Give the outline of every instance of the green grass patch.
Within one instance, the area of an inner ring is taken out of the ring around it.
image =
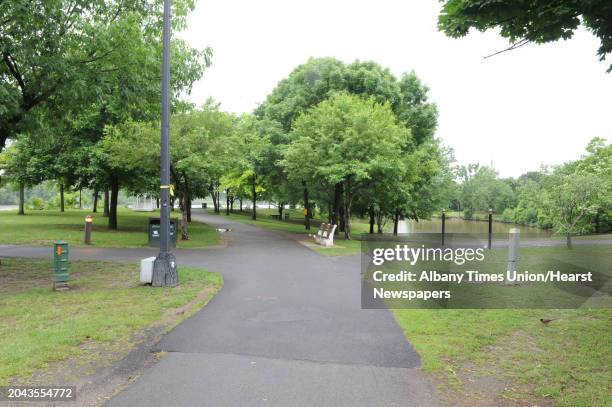
[[[392,310],[395,317],[408,339],[420,354],[426,371],[447,373],[449,379],[456,379],[455,373],[461,370],[465,363],[472,362],[482,367],[502,371],[508,378],[532,389],[531,397],[552,399],[555,405],[572,406],[596,406],[610,405],[612,390],[610,379],[612,363],[612,309],[579,309],[575,310]],[[513,398],[530,399],[528,394],[514,394],[510,391],[507,395]],[[555,319],[550,324],[544,325],[538,320],[543,317]]]
[[[64,213],[54,210],[30,211],[25,215],[19,215],[14,211],[0,212],[0,244],[50,245],[57,240],[64,240],[74,246],[84,246],[84,219],[87,214],[93,215],[92,247],[120,247],[131,248],[148,246],[148,217],[159,217],[159,212],[135,212],[126,208],[119,208],[118,213],[118,230],[114,231],[107,228],[108,219],[103,217],[101,213],[94,214],[84,210],[68,210]],[[208,225],[192,222],[189,226],[190,240],[184,241],[180,240],[180,235],[177,244],[178,248],[199,248],[217,245],[219,238],[218,233]],[[172,217],[178,217],[177,213]]]
[[[6,385],[13,378],[26,378],[34,372],[46,368],[50,363],[84,355],[83,344],[125,342],[129,348],[132,334],[149,326],[162,319],[174,309],[196,300],[192,312],[205,304],[222,286],[222,275],[186,266],[179,269],[180,286],[175,288],[155,288],[140,285],[138,281],[138,266],[134,264],[94,261],[75,261],[70,263],[70,290],[59,292],[52,291],[52,261],[15,258],[2,260],[0,267],[0,385]]]
[[[587,301],[578,309],[393,309],[393,314],[409,340],[420,353],[425,371],[441,373],[453,384],[462,387],[461,374],[475,369],[464,367],[476,365],[480,370],[502,375],[511,382],[519,384],[515,388],[507,387],[501,397],[536,403],[543,399],[551,399],[554,405],[571,406],[600,406],[612,404],[612,385],[610,379],[612,372],[612,308],[597,309],[588,307],[592,302]],[[520,269],[537,271],[549,265],[572,265],[609,276],[609,246],[576,246],[573,250],[557,247],[527,248],[521,249]],[[503,300],[504,296],[526,301],[539,295],[548,299],[552,291],[536,288],[535,283],[517,286],[498,286],[491,289],[496,301]],[[563,297],[571,298],[574,293],[559,290],[556,302],[563,303]],[[554,320],[546,325],[540,322],[540,318],[549,318]],[[479,269],[468,267],[463,269]]]

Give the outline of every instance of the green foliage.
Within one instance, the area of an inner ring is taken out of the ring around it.
[[[41,210],[45,209],[45,202],[42,198],[38,197],[35,197],[28,201],[28,208],[34,210]]]
[[[285,79],[281,80],[266,100],[256,111],[257,117],[267,117],[280,123],[285,132],[289,132],[299,115],[339,92],[345,92],[361,96],[366,99],[372,97],[377,103],[388,103],[400,122],[411,130],[416,143],[420,143],[432,138],[437,125],[437,109],[435,104],[428,102],[428,88],[422,84],[414,72],[405,74],[398,80],[389,70],[371,61],[356,61],[348,65],[334,58],[311,58],[304,64],[299,66]]]
[[[601,62],[612,52],[612,4],[609,0],[558,0],[554,1],[540,0],[499,1],[495,0],[445,0],[439,19],[438,27],[445,33],[454,38],[466,36],[472,27],[480,31],[496,28],[500,28],[500,34],[512,42],[511,50],[531,42],[542,43],[571,38],[578,26],[582,24],[602,42],[597,52]],[[612,64],[607,70],[612,72]]]
[[[459,168],[457,172],[461,182],[460,187],[459,200],[466,219],[471,219],[475,212],[487,211],[491,207],[495,213],[500,213],[503,221],[550,229],[563,234],[581,234],[595,232],[603,233],[612,230],[612,226],[610,213],[612,209],[612,145],[601,138],[595,138],[586,146],[587,154],[580,159],[551,169],[543,168],[542,172],[531,172],[523,175],[517,179],[498,179],[494,171],[488,168],[475,165]]]
[[[1,61],[0,68],[0,151],[7,140],[36,127],[40,107],[61,117],[71,108],[78,111],[93,104],[106,105],[106,98],[113,89],[116,100],[124,100],[124,106],[136,102],[150,109],[149,98],[142,100],[129,98],[133,91],[146,89],[157,94],[161,51],[161,0],[127,0],[117,1],[87,0],[76,3],[68,0],[38,1],[17,1],[3,2],[0,14],[2,29],[0,36]],[[202,52],[191,49],[179,40],[174,40],[173,84],[177,94],[202,73],[201,59],[209,63],[210,49]],[[193,8],[192,0],[174,1],[173,25],[178,29],[184,27],[187,12]],[[108,105],[108,111],[120,112],[116,106]]]
[[[465,167],[460,167],[458,171],[460,179],[462,180],[460,198],[464,213],[465,219],[471,219],[473,213],[477,211],[487,211],[490,209],[497,213],[501,213],[505,208],[512,207],[516,204],[516,199],[515,194],[507,181],[498,179],[495,171],[488,167],[482,167],[476,164]]]

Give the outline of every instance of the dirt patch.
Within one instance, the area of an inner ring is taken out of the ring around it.
[[[503,354],[512,354],[507,350],[511,343],[518,343],[518,338],[512,335],[506,341],[487,348],[484,352],[496,354],[495,364],[490,363],[490,358],[486,361],[479,363],[472,362],[456,363],[451,360],[446,361],[447,365],[447,374],[440,373],[433,375],[439,394],[441,403],[445,406],[462,407],[546,407],[554,405],[552,400],[534,397],[533,389],[528,384],[519,384],[503,371],[500,366],[505,362]],[[542,351],[532,342],[520,342],[532,351],[537,352]]]

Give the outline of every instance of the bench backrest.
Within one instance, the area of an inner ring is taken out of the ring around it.
[[[325,230],[326,230],[327,225],[324,221],[319,227],[319,229],[317,233],[318,236],[322,236],[323,235]]]

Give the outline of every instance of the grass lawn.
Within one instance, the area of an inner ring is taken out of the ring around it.
[[[73,246],[84,246],[84,217],[91,212],[83,210],[68,210],[63,213],[56,210],[45,210],[41,211],[27,211],[25,216],[17,215],[16,211],[0,212],[0,244],[50,245],[56,240],[65,240]],[[147,231],[149,217],[159,216],[159,212],[135,212],[126,208],[119,208],[118,213],[118,231],[112,231],[107,228],[108,219],[103,217],[101,213],[93,214],[92,247],[146,247],[148,243]],[[200,248],[214,245],[218,243],[219,235],[212,227],[196,222],[189,223],[190,241],[181,241],[179,235],[178,248]],[[171,216],[178,217],[178,213]]]
[[[392,310],[397,321],[422,358],[424,369],[437,375],[460,391],[470,392],[471,383],[485,376],[501,377],[511,385],[500,389],[501,397],[528,403],[537,403],[542,400],[549,400],[553,405],[572,406],[597,406],[612,405],[612,308],[594,309],[585,306],[578,309],[398,309]],[[537,262],[545,258],[552,258],[566,265],[573,261],[576,266],[599,272],[605,271],[609,282],[610,246],[576,247],[571,251],[564,248],[531,248],[522,250],[521,269],[538,270]],[[522,286],[498,287],[509,292],[516,298],[537,293],[530,284]],[[552,318],[552,322],[547,325],[540,323],[539,318]],[[559,297],[569,294],[559,291]]]
[[[274,219],[270,215],[277,215],[279,211],[275,208],[271,209],[258,208],[257,213],[257,220],[251,220],[251,212],[234,213],[230,213],[229,219],[267,229],[275,230],[304,235],[304,239],[309,233],[313,234],[317,232],[319,222],[326,222],[326,219],[315,217],[310,231],[305,230],[303,223],[303,212],[299,209],[285,209],[283,213],[290,213],[290,221]],[[351,255],[360,253],[361,249],[361,243],[358,239],[360,234],[369,232],[369,224],[365,221],[361,219],[353,219],[351,222],[353,240],[345,240],[342,232],[334,238],[335,247],[327,248],[317,245],[312,247],[312,249],[323,255],[334,256]],[[221,211],[220,216],[227,216],[224,211]],[[213,213],[210,209],[208,213]]]
[[[138,283],[138,266],[133,264],[96,261],[75,261],[70,264],[70,291],[52,292],[52,261],[15,258],[2,260],[0,267],[0,385],[5,385],[14,380],[27,383],[28,376],[36,371],[43,370],[52,363],[74,357],[88,357],[86,349],[92,345],[121,344],[116,352],[125,355],[133,344],[131,340],[132,334],[176,313],[176,309],[190,303],[190,307],[171,323],[174,324],[202,307],[222,287],[222,278],[219,274],[184,266],[179,269],[180,286],[176,288],[152,288]]]

